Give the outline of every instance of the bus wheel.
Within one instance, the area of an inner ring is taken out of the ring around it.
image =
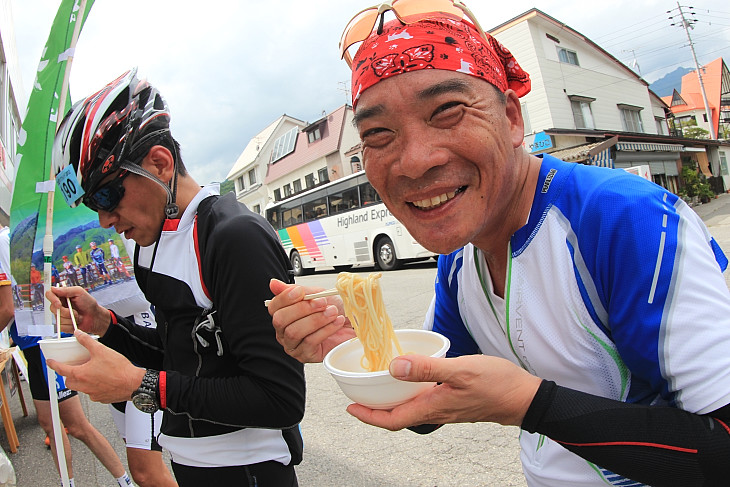
[[[304,270],[299,253],[295,250],[291,255],[290,259],[293,269],[295,276],[301,276],[304,274]]]
[[[390,238],[383,236],[376,242],[375,253],[377,265],[380,270],[388,271],[398,269],[401,265],[402,262],[397,258],[396,252],[393,244]]]

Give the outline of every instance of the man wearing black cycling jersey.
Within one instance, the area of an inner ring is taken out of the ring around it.
[[[297,486],[294,466],[301,461],[302,445],[298,424],[303,416],[305,388],[302,365],[287,355],[276,341],[269,314],[261,303],[271,296],[267,283],[272,276],[291,282],[290,264],[269,223],[237,202],[232,194],[219,197],[217,184],[201,188],[187,172],[179,155],[178,143],[170,136],[168,107],[156,89],[138,78],[134,69],[72,108],[60,126],[54,146],[54,164],[57,170],[67,169],[86,193],[78,200],[98,212],[100,224],[136,241],[134,264],[136,278],[148,301],[156,307],[158,329],[144,328],[102,307],[82,288],[75,287],[47,293],[53,310],[61,308],[64,323],[70,316],[65,304],[70,297],[81,330],[100,335],[99,344],[80,332],[76,336],[91,352],[91,361],[75,368],[53,362],[48,363],[67,378],[68,386],[87,393],[93,400],[107,403],[130,400],[142,411],[164,410],[159,444],[171,453],[173,471],[180,486],[221,485]]]

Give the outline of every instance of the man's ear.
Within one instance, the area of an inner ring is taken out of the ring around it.
[[[524,140],[524,120],[522,115],[521,106],[519,98],[514,91],[508,89],[505,93],[506,100],[505,109],[510,129],[511,140],[514,148],[521,147]]]
[[[167,182],[171,180],[174,174],[175,170],[174,158],[170,151],[165,147],[160,145],[154,145],[149,151],[143,160],[142,167],[157,177],[164,182]]]

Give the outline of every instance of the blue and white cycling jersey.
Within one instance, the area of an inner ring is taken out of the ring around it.
[[[544,155],[529,221],[511,237],[504,299],[494,294],[491,277],[483,254],[471,244],[439,259],[436,293],[424,326],[448,336],[452,344],[449,356],[481,353],[507,358],[532,373],[566,387],[626,402],[674,406],[702,415],[730,403],[730,354],[725,347],[730,343],[730,294],[722,274],[729,262],[694,211],[675,195],[652,183],[623,171],[572,164]],[[590,463],[543,436],[521,432],[523,470],[530,486],[571,486],[640,485]]]
[[[105,258],[105,254],[104,252],[101,248],[97,247],[91,250],[90,251],[90,255],[95,263],[98,264],[104,264]]]

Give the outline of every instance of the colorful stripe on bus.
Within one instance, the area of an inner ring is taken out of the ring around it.
[[[302,256],[308,256],[314,260],[322,259],[323,255],[320,249],[320,245],[329,245],[330,241],[325,233],[320,221],[315,221],[301,224],[283,229],[278,230],[279,236],[284,248],[295,247]]]

